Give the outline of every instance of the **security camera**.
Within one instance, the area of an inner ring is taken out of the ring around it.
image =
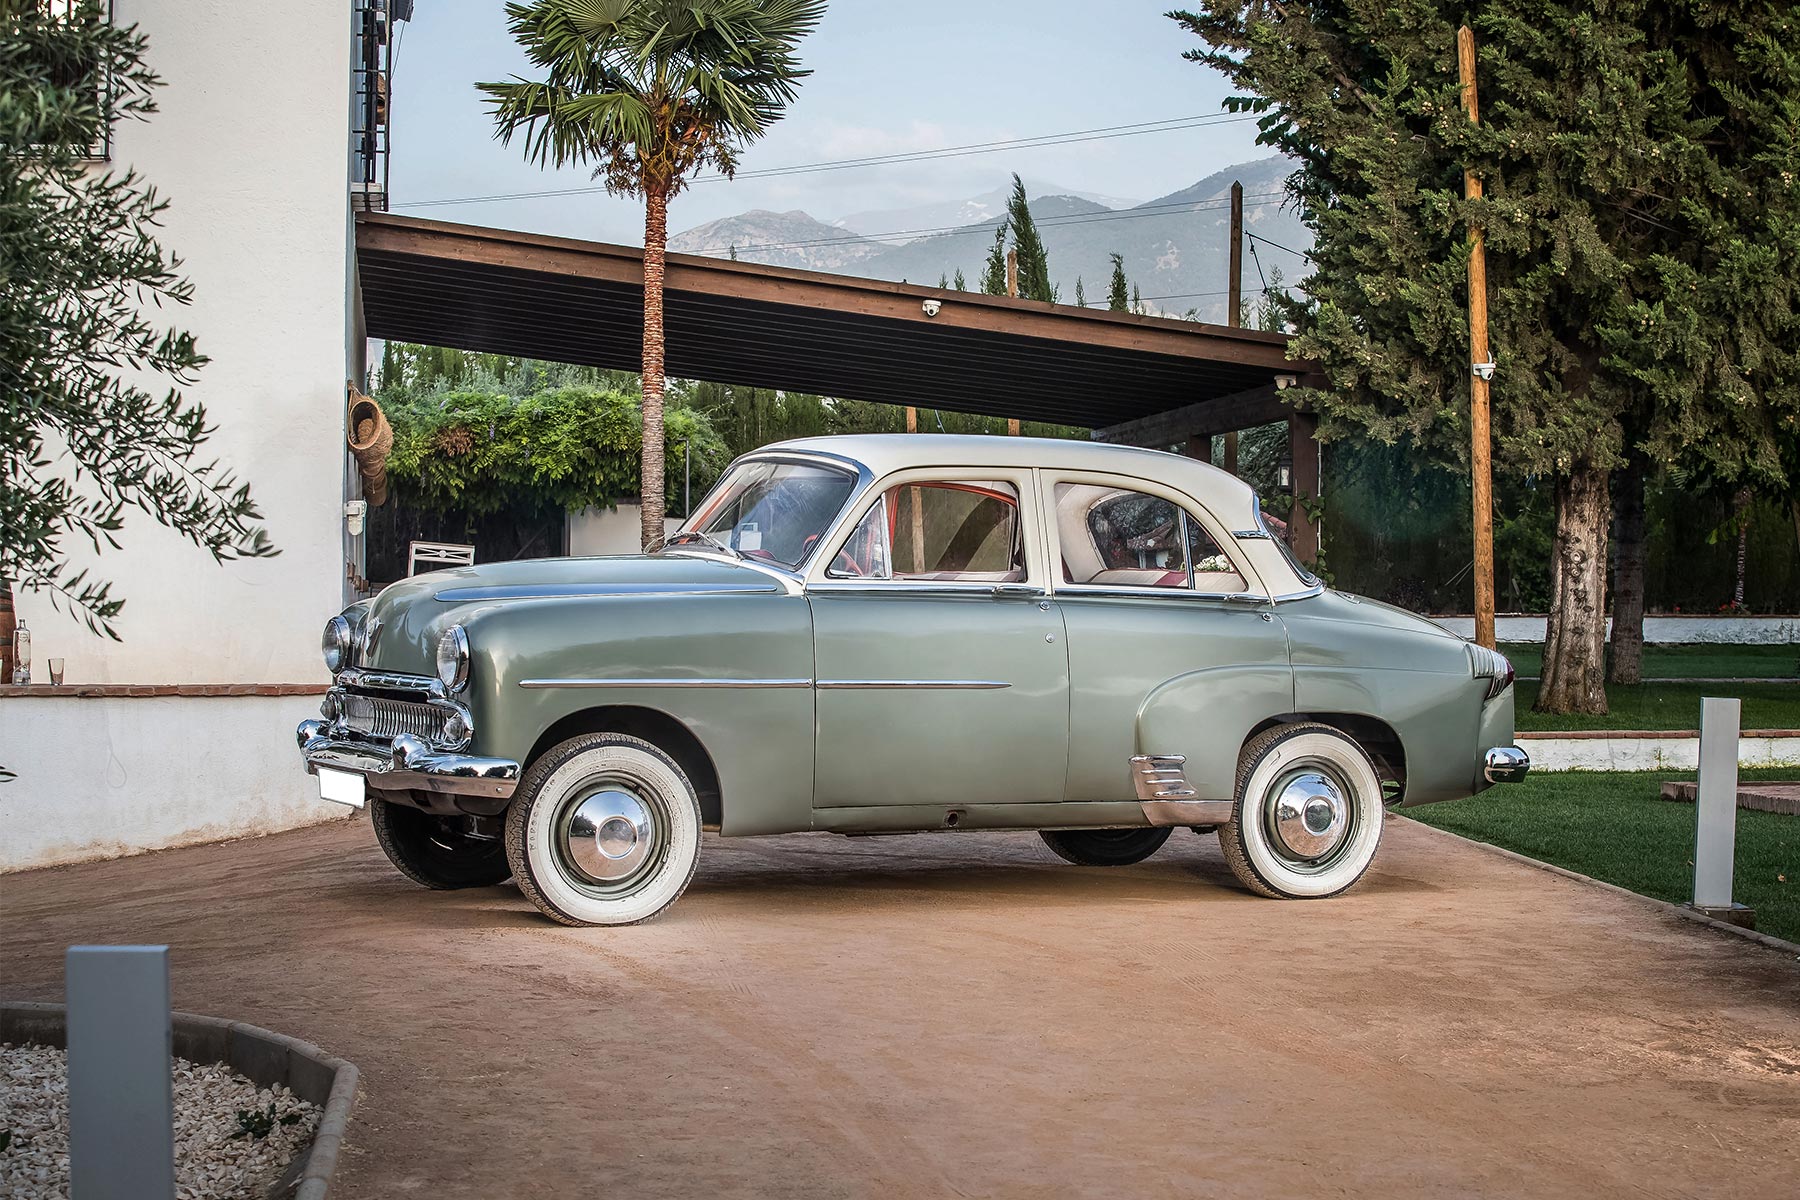
[[[1492,379],[1496,371],[1496,363],[1491,361],[1472,364],[1472,371],[1475,376],[1485,381]]]
[[[1296,377],[1292,375],[1276,375],[1274,382],[1278,390],[1285,390],[1296,385],[1297,381]]]
[[[940,312],[942,306],[940,301],[935,299],[926,299],[921,306],[925,316],[929,318],[934,317]]]

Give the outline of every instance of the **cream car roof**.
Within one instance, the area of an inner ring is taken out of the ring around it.
[[[1187,495],[1205,509],[1229,535],[1259,529],[1257,493],[1240,479],[1199,460],[1167,452],[1095,442],[1006,436],[934,434],[863,434],[796,439],[763,446],[745,457],[755,457],[786,451],[829,455],[859,463],[876,480],[898,471],[924,467],[975,468],[986,466],[1045,469],[1050,471],[1103,473],[1153,481]],[[1265,538],[1236,539],[1236,548],[1275,597],[1310,590],[1317,584],[1299,576],[1280,547]]]

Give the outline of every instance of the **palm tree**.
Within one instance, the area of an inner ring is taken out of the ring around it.
[[[588,165],[611,193],[644,198],[643,442],[641,463],[642,543],[649,550],[663,541],[664,487],[663,401],[665,392],[663,295],[668,203],[703,166],[732,176],[741,146],[763,134],[795,97],[797,82],[811,72],[800,68],[794,48],[823,16],[825,0],[534,0],[507,4],[509,29],[544,78],[477,84],[492,107],[498,139],[506,143],[521,134],[528,160],[544,166]]]

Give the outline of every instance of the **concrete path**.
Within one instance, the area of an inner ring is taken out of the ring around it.
[[[239,1018],[314,1041],[360,1066],[365,1084],[332,1197],[529,1197],[1372,1196],[1770,1197],[1793,1194],[1800,1133],[1800,965],[1780,954],[1392,820],[1375,871],[1356,892],[1326,903],[1255,900],[1232,884],[1213,840],[1182,831],[1148,864],[1116,870],[1070,868],[1025,835],[957,834],[854,840],[821,835],[709,842],[690,893],[658,922],[625,930],[567,930],[542,921],[510,887],[443,895],[417,890],[386,866],[364,820],[261,839],[0,878],[0,992],[23,999],[60,999],[63,947],[87,941],[172,943],[177,1008]]]

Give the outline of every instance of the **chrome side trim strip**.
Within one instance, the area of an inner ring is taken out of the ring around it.
[[[546,678],[521,680],[517,686],[528,689],[561,688],[696,688],[719,689],[787,689],[810,688],[813,681],[804,678],[782,679],[675,678]]]
[[[1230,533],[1235,540],[1273,540],[1271,534],[1263,529],[1248,529],[1244,530],[1234,530]]]
[[[1139,804],[1148,823],[1153,826],[1215,826],[1224,824],[1231,819],[1234,805],[1230,800],[1189,800],[1185,801],[1144,801]]]
[[[816,686],[821,690],[995,690],[1009,688],[1011,683],[1001,681],[979,680],[901,680],[848,679],[844,680],[819,680]]]
[[[676,597],[707,596],[747,593],[772,594],[776,589],[758,584],[715,584],[687,587],[658,584],[636,585],[629,584],[607,585],[570,584],[566,585],[530,585],[453,588],[434,593],[434,599],[448,604],[487,600],[577,599],[663,599]]]

